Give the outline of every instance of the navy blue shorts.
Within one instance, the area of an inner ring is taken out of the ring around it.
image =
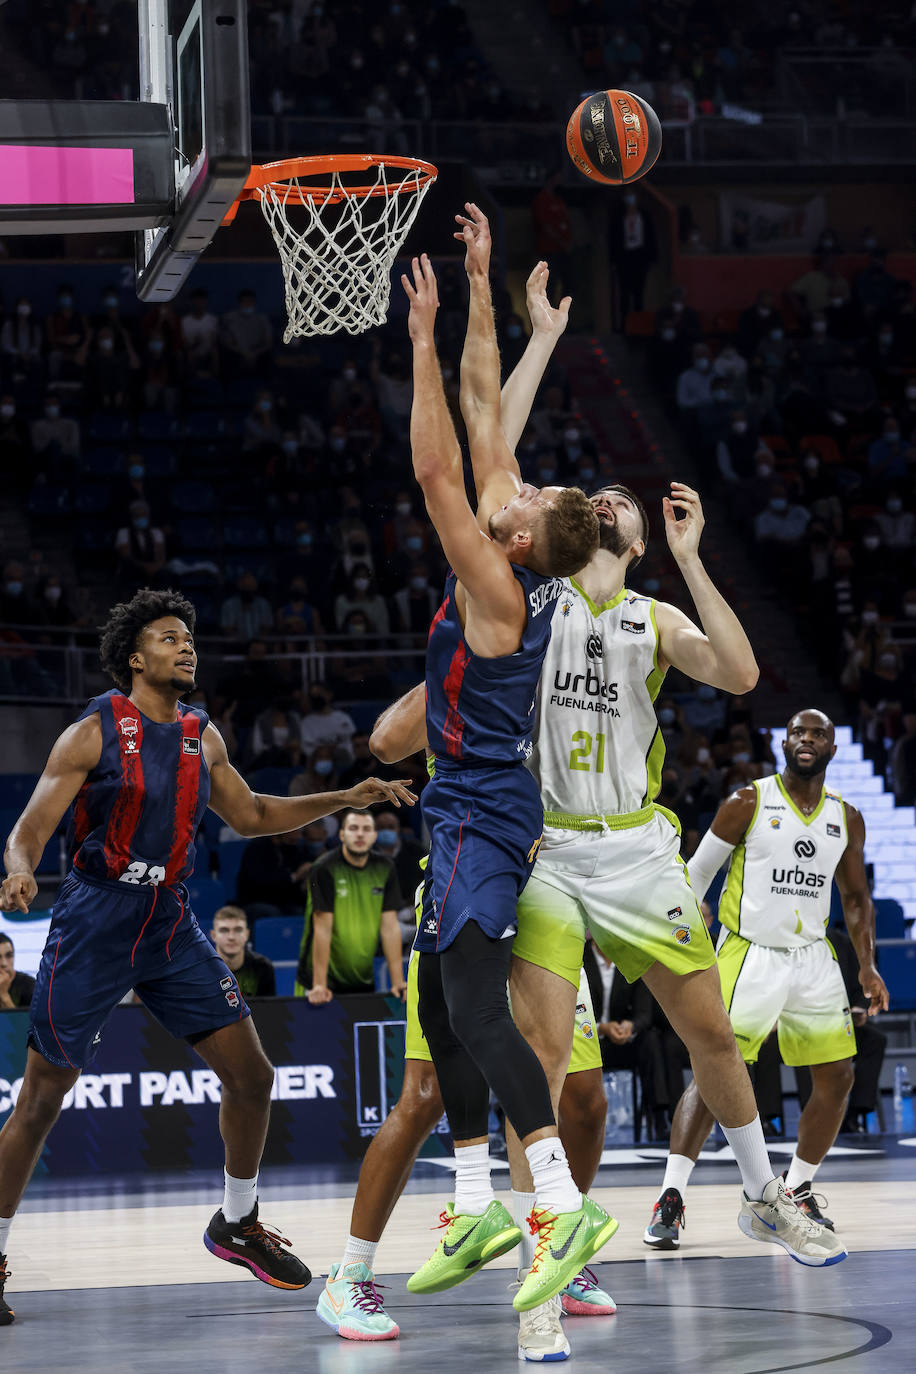
[[[78,875],[71,871],[62,885],[55,906],[31,1004],[29,1042],[51,1064],[82,1069],[94,1058],[105,1022],[115,1007],[132,988],[161,1024],[176,1037],[194,1040],[250,1015],[235,978],[204,935],[188,905],[186,888],[136,886]]]
[[[474,920],[490,937],[500,938],[516,931],[516,906],[535,861],[543,830],[543,810],[537,783],[524,765],[457,769],[436,759],[436,772],[422,793],[423,818],[430,834],[430,850],[421,917],[414,947],[421,952],[436,953],[448,947],[468,920]]]

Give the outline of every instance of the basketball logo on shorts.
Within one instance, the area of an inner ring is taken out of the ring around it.
[[[691,933],[688,928],[682,926],[674,931],[674,939],[681,945],[688,945],[691,941]]]
[[[589,635],[586,640],[585,651],[588,659],[594,661],[602,659],[603,655],[603,644],[600,635],[594,633]]]
[[[816,845],[813,840],[805,838],[799,838],[794,845],[794,853],[800,859],[805,860],[809,860],[813,858],[817,851]]]

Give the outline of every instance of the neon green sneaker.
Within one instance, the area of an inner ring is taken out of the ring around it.
[[[516,1311],[527,1311],[546,1302],[565,1288],[584,1266],[617,1231],[619,1223],[588,1197],[583,1197],[581,1208],[577,1211],[557,1214],[544,1210],[533,1210],[528,1220],[532,1234],[538,1234],[538,1239],[531,1268],[513,1302]]]
[[[446,1228],[445,1233],[429,1260],[407,1280],[407,1289],[414,1293],[436,1293],[457,1285],[468,1278],[487,1262],[511,1250],[521,1241],[522,1233],[503,1204],[494,1198],[482,1215],[455,1214],[452,1202],[440,1216],[440,1227]]]

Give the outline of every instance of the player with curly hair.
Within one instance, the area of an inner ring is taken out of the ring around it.
[[[258,1221],[257,1180],[268,1124],[273,1075],[236,979],[206,939],[190,909],[186,881],[194,869],[196,831],[208,806],[239,834],[250,837],[288,832],[343,808],[364,808],[376,802],[413,804],[415,798],[402,783],[369,779],[347,790],[292,798],[255,794],[229,761],[225,743],[204,712],[180,701],[196,686],[195,608],[176,591],[144,589],[113,609],[101,633],[101,662],[117,687],[91,700],[80,716],[56,741],[35,791],[10,834],[4,858],[7,875],[0,887],[0,910],[26,912],[38,892],[34,869],[72,802],[71,868],[58,894],[31,1006],[27,1065],[17,1104],[0,1133],[0,1326],[14,1317],[3,1297],[8,1232],[17,1207],[66,1094],[93,1057],[109,1014],[131,988],[169,1032],[188,1041],[221,1081],[220,1131],[225,1145],[225,1195],[203,1238],[215,1256],[248,1269],[259,1279],[276,1287],[299,1290],[311,1280],[308,1268]]]

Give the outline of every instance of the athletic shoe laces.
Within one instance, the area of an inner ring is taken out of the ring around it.
[[[374,1278],[352,1283],[354,1306],[369,1315],[384,1314],[383,1300],[377,1289],[384,1285],[376,1285]]]
[[[536,1273],[545,1257],[550,1240],[557,1221],[557,1215],[544,1210],[538,1211],[532,1210],[527,1219],[530,1233],[539,1236],[531,1266],[531,1272]]]
[[[440,1212],[439,1223],[430,1228],[431,1230],[447,1228],[455,1219],[455,1217],[446,1211]]]
[[[791,1195],[799,1208],[816,1221],[823,1223],[823,1210],[828,1204],[825,1196],[813,1192],[810,1183],[802,1184],[798,1189],[793,1190]]]
[[[285,1253],[281,1247],[290,1245],[291,1241],[272,1229],[265,1227],[263,1223],[259,1221],[244,1226],[242,1232],[247,1242],[259,1245],[270,1254],[285,1258]]]
[[[0,1255],[0,1293],[5,1283],[12,1275],[12,1271],[7,1268],[7,1257],[4,1255]]]
[[[821,1225],[810,1218],[796,1201],[794,1195],[783,1189],[773,1205],[788,1224],[804,1231],[809,1237],[813,1238],[822,1234],[823,1229]]]
[[[596,1277],[590,1268],[584,1267],[576,1277],[573,1282],[581,1291],[586,1292],[599,1289],[599,1285]]]

